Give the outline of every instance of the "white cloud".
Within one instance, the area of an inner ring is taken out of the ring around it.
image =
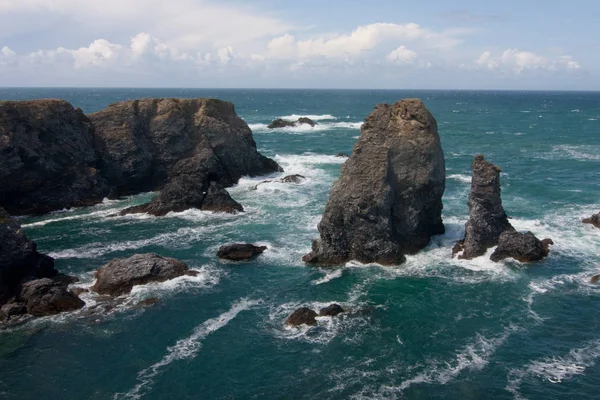
[[[299,58],[323,57],[328,58],[345,58],[349,56],[356,56],[363,55],[374,50],[383,45],[390,44],[397,46],[399,40],[417,42],[421,48],[432,50],[437,49],[450,49],[458,45],[464,40],[459,37],[469,32],[465,30],[456,30],[437,32],[424,28],[417,24],[411,23],[403,25],[388,23],[376,23],[360,26],[350,33],[334,35],[328,38],[320,37],[303,40],[299,40],[294,36],[287,34],[270,41],[267,46],[270,58],[287,58],[295,56]]]
[[[499,57],[494,57],[491,52],[487,51],[481,54],[475,63],[479,67],[490,70],[502,72],[510,72],[520,74],[525,71],[542,70],[550,71],[571,70],[579,70],[581,65],[570,56],[562,56],[557,58],[553,58],[528,51],[521,51],[517,49],[507,49]]]
[[[413,51],[408,49],[404,46],[401,46],[389,53],[387,57],[388,61],[399,64],[412,64],[417,58],[417,53]]]

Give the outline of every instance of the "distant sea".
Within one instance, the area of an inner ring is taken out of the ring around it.
[[[61,98],[90,113],[115,102],[146,97],[213,97],[234,102],[238,114],[251,126],[259,151],[280,163],[288,174],[302,174],[308,181],[297,186],[270,182],[250,191],[262,178],[243,178],[229,193],[247,209],[245,213],[233,216],[192,210],[163,217],[137,216],[107,217],[120,209],[149,200],[151,193],[103,203],[95,207],[66,210],[41,217],[20,218],[25,233],[39,244],[39,250],[55,257],[58,270],[80,277],[82,287],[91,285],[94,270],[114,258],[149,252],[179,258],[198,271],[200,275],[138,288],[116,309],[91,319],[75,314],[40,319],[0,334],[0,398],[5,399],[465,399],[598,399],[600,395],[600,286],[591,285],[590,277],[600,273],[600,231],[579,221],[600,210],[600,93],[475,91],[91,89],[0,89],[0,99]],[[363,121],[377,103],[391,103],[406,97],[420,97],[437,119],[448,168],[443,218],[448,233],[434,238],[430,246],[395,269],[351,263],[340,269],[305,267],[300,258],[308,251],[333,183],[344,160],[334,155],[351,152]],[[517,230],[530,230],[540,238],[550,237],[556,242],[547,261],[530,265],[508,262],[494,264],[486,256],[472,261],[451,260],[451,246],[464,235],[472,158],[477,152],[502,168],[503,204]],[[282,322],[298,306],[317,308],[336,302],[352,312],[335,319],[321,318],[315,328],[285,329]],[[268,251],[254,262],[230,266],[215,260],[217,247],[228,242],[251,242],[268,246]],[[267,130],[271,119],[307,116],[318,122],[318,126]],[[148,297],[160,298],[154,307],[142,309],[132,305]],[[94,303],[91,297],[84,297],[90,308]]]

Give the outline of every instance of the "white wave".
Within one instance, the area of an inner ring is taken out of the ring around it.
[[[294,134],[299,134],[315,132],[320,132],[332,130],[346,129],[351,130],[360,130],[364,122],[331,122],[329,123],[319,123],[313,127],[307,124],[303,124],[292,127],[269,129],[267,124],[257,123],[249,124],[249,126],[253,132],[258,133],[274,132]]]
[[[450,179],[458,181],[464,183],[469,183],[469,185],[472,181],[472,177],[471,175],[461,174],[450,174],[452,175],[448,175],[447,178]]]
[[[247,310],[261,303],[258,301],[253,301],[243,298],[234,303],[229,310],[215,318],[210,319],[204,322],[195,328],[191,335],[186,338],[180,340],[174,345],[167,348],[167,354],[160,361],[146,369],[143,370],[138,373],[138,384],[127,393],[118,393],[113,396],[114,399],[140,399],[153,384],[153,380],[161,371],[166,366],[176,361],[193,358],[197,355],[202,346],[202,341],[211,334],[224,327],[241,312]]]
[[[573,349],[563,356],[557,357],[547,357],[539,360],[535,360],[526,365],[523,369],[513,369],[509,372],[506,390],[514,394],[515,398],[522,399],[519,390],[524,380],[537,377],[554,384],[560,383],[575,376],[584,374],[587,368],[594,366],[600,356],[600,338],[586,343],[582,347]]]
[[[308,115],[302,114],[300,115],[294,114],[291,115],[278,117],[285,120],[290,120],[295,121],[302,117],[307,118],[308,118],[314,121],[331,120],[337,120],[338,118],[330,114],[316,115]]]
[[[324,276],[312,282],[314,285],[318,285],[326,283],[331,281],[332,280],[342,277],[343,273],[343,269],[336,269],[336,270],[328,272],[326,272]]]
[[[596,160],[600,160],[600,146],[596,145],[557,145],[559,146],[554,146],[551,154],[545,157],[552,156],[562,159],[568,158],[583,161]]]
[[[53,223],[66,221],[79,220],[81,219],[90,220],[90,222],[95,219],[103,219],[107,216],[114,213],[114,210],[104,210],[100,211],[96,211],[88,214],[72,215],[56,218],[52,218],[40,221],[22,225],[23,228],[38,227],[44,226]],[[55,213],[51,215],[56,215]],[[62,215],[61,213],[57,215]]]
[[[472,342],[457,351],[454,359],[449,361],[433,359],[427,361],[427,366],[425,371],[418,374],[414,377],[404,381],[397,387],[384,386],[382,390],[393,392],[401,392],[415,384],[431,384],[433,383],[446,384],[454,379],[462,373],[465,369],[476,371],[483,369],[494,355],[496,351],[506,340],[511,334],[520,328],[510,325],[500,336],[487,338],[478,332]]]

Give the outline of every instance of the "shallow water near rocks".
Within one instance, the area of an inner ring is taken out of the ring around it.
[[[179,258],[200,274],[138,288],[112,311],[85,318],[85,311],[33,321],[0,333],[0,397],[4,399],[245,399],[249,398],[338,399],[483,399],[595,399],[600,388],[600,286],[588,282],[600,269],[600,231],[579,221],[600,210],[600,93],[530,92],[377,91],[61,89],[0,89],[1,99],[62,98],[91,113],[113,102],[144,97],[215,97],[234,102],[238,114],[252,127],[259,151],[282,164],[286,172],[269,178],[299,173],[308,179],[300,184],[265,183],[252,190],[263,178],[245,178],[229,192],[247,211],[234,217],[192,210],[163,217],[138,216],[110,217],[120,209],[149,200],[151,193],[90,207],[19,219],[26,234],[38,243],[40,250],[56,258],[57,269],[80,277],[83,288],[92,284],[92,272],[113,258],[148,252]],[[420,97],[437,119],[447,164],[447,188],[444,200],[445,235],[434,238],[430,246],[396,269],[350,263],[340,270],[305,267],[300,258],[308,252],[332,185],[344,160],[334,154],[351,151],[363,121],[377,103],[391,102],[407,97]],[[472,157],[478,152],[502,168],[503,203],[515,227],[555,241],[548,260],[528,266],[513,262],[494,264],[485,257],[471,261],[451,260],[451,248],[464,234]],[[301,305],[316,309],[336,302],[350,312],[335,318],[320,317],[316,327],[285,328],[282,321]],[[269,247],[262,256],[248,263],[224,263],[215,259],[217,248],[228,242],[248,242]],[[294,118],[307,115],[320,125],[269,130],[265,127],[276,117]],[[160,300],[152,308],[133,307],[138,301],[154,297]],[[93,297],[84,294],[88,309],[94,305]]]

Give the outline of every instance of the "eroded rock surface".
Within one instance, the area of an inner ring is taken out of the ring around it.
[[[253,259],[263,253],[268,248],[265,246],[256,246],[252,244],[232,244],[230,245],[225,245],[220,247],[218,251],[217,255],[220,259],[224,259],[234,261],[241,261]]]
[[[134,285],[141,285],[153,282],[162,282],[186,275],[189,270],[188,266],[183,262],[173,258],[168,258],[153,254],[139,254],[128,258],[120,259],[116,259],[101,267],[95,274],[96,282],[90,289],[96,293],[113,296],[117,296],[129,293]]]
[[[521,262],[530,262],[539,261],[548,256],[550,250],[549,246],[555,243],[550,239],[538,240],[533,233],[529,232],[524,233],[508,230],[500,235],[498,246],[490,258],[492,261],[497,262],[508,258],[512,258]]]
[[[312,252],[302,259],[309,264],[336,265],[352,260],[368,263],[376,262],[385,265],[395,265],[404,262],[406,254],[412,254],[427,246],[432,236],[444,233],[444,227],[441,216],[442,208],[442,197],[445,187],[445,162],[435,119],[419,99],[404,99],[393,105],[378,105],[362,127],[362,133],[349,158],[342,167],[340,178],[334,185],[322,219],[319,225],[320,238],[314,241]]]

